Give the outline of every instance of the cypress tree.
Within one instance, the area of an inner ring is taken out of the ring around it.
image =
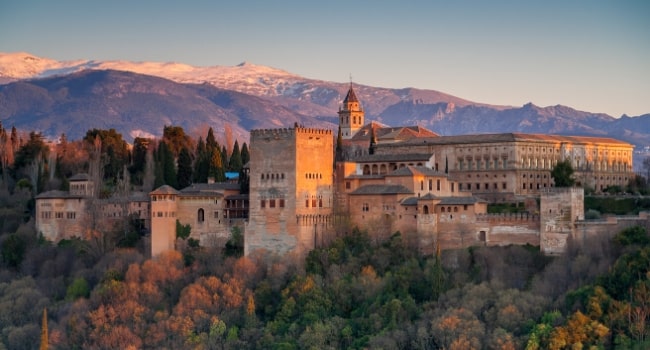
[[[190,153],[186,147],[182,147],[179,154],[178,161],[177,181],[179,189],[181,189],[190,186],[192,182],[192,172],[193,174],[192,165],[192,161]]]
[[[336,150],[335,157],[336,155],[336,160],[343,160],[343,155],[342,136],[342,132],[340,127],[339,125],[336,143]]]
[[[247,144],[248,143],[244,142],[241,149],[241,153],[242,165],[246,165],[250,160],[250,156]]]
[[[165,142],[161,142],[159,147],[160,159],[162,166],[162,172],[163,178],[164,183],[174,188],[178,189],[178,184],[177,180],[175,162],[174,157],[171,151]]]
[[[221,182],[225,181],[225,174],[223,166],[223,163],[220,150],[217,148],[211,152],[209,168],[209,176],[214,178],[215,182]]]
[[[208,152],[205,144],[202,138],[199,138],[197,145],[196,154],[196,158],[194,166],[193,178],[195,183],[206,183],[207,181],[209,169],[209,163]]]
[[[224,172],[226,170],[229,164],[228,158],[229,160],[228,152],[226,146],[224,145],[221,150],[222,167],[224,168]]]
[[[215,138],[213,129],[210,126],[206,139],[206,146],[209,151],[211,149],[219,146]]]
[[[240,151],[238,141],[236,140],[234,144],[232,153],[230,157],[229,164],[229,170],[239,172],[242,168],[243,165]]]

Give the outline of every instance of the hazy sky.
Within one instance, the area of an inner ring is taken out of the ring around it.
[[[354,83],[393,88],[411,87],[437,90],[478,102],[518,106],[531,102],[543,106],[562,104],[581,110],[607,113],[616,117],[624,113],[633,116],[650,113],[650,1],[601,0],[519,1],[451,1],[384,1],[374,0],[322,1],[242,0],[220,1],[147,1],[141,0],[67,1],[0,0],[0,52],[24,51],[35,55],[60,60],[80,59],[150,61],[174,61],[200,66],[235,65],[244,61],[279,68],[305,77],[346,83],[351,73]]]

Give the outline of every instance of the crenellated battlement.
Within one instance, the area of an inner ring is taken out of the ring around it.
[[[256,129],[250,131],[250,135],[251,139],[256,138],[263,138],[273,136],[292,136],[296,133],[294,128],[275,128],[273,129]]]
[[[539,192],[541,195],[548,194],[569,193],[583,193],[584,189],[580,187],[548,187],[544,189],[540,189]]]
[[[326,129],[313,128],[309,128],[297,126],[293,128],[286,128],[264,129],[255,129],[250,131],[250,135],[251,139],[257,138],[280,137],[289,137],[300,134],[315,135],[333,135],[332,130]]]
[[[517,222],[539,222],[540,218],[538,214],[522,213],[492,213],[488,214],[476,214],[476,221],[482,223],[497,223],[506,222],[510,223]]]

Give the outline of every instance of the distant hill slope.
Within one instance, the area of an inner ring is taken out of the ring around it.
[[[114,128],[128,139],[141,135],[161,135],[164,125],[180,125],[189,132],[210,126],[221,132],[228,124],[237,138],[246,139],[251,128],[274,128],[296,123],[303,124],[317,124],[321,127],[329,126],[265,99],[232,91],[220,89],[210,85],[180,84],[166,79],[127,72],[86,70],[68,75],[16,82],[0,86],[0,120],[7,126],[11,125],[28,130],[39,130],[49,137],[55,137],[64,132],[70,139],[80,139],[90,128]]]
[[[115,128],[129,139],[140,134],[160,135],[163,125],[179,125],[190,131],[210,126],[218,130],[229,124],[236,136],[247,139],[249,129],[256,128],[289,127],[295,123],[315,127],[336,128],[338,108],[350,85],[304,78],[281,70],[247,63],[232,67],[220,66],[196,67],[178,63],[79,60],[62,62],[38,57],[25,53],[0,53],[0,84],[10,82],[0,86],[0,120],[6,125],[14,125],[26,129],[37,129],[52,137],[64,132],[71,138],[77,138],[91,128]],[[410,88],[399,89],[379,88],[353,84],[365,111],[367,121],[376,120],[389,125],[422,125],[442,135],[497,132],[524,132],[603,136],[614,137],[641,146],[650,145],[650,115],[617,119],[605,114],[579,111],[563,106],[538,107],[531,103],[520,107],[500,106],[477,103],[436,91]]]

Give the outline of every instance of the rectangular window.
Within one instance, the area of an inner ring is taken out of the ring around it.
[[[279,206],[280,208],[284,208],[285,207],[285,203],[284,199],[279,199]]]
[[[451,192],[452,192],[456,191],[454,189],[454,184],[452,181],[451,186]],[[460,189],[460,183],[459,185],[459,191]]]
[[[213,216],[216,220],[217,219],[219,218],[219,213],[218,211],[214,211]]]
[[[316,199],[312,199],[312,204],[311,205],[312,207],[316,207]]]
[[[438,178],[437,183],[437,191],[440,191],[441,189],[441,182]]]
[[[476,183],[475,186],[476,184],[476,189],[479,190],[480,190],[480,183]]]
[[[507,185],[504,181],[504,183],[502,183],[502,189],[504,189],[504,191],[507,187]]]
[[[430,178],[428,182],[429,186],[429,191],[431,191],[433,186],[432,187],[433,180],[431,179]],[[439,181],[438,179],[438,183],[439,185]],[[438,189],[439,191],[439,188]]]
[[[305,202],[305,207],[309,208],[309,199],[306,199]]]
[[[322,199],[319,198],[319,207],[323,207],[323,204]]]
[[[349,189],[351,188],[351,184],[350,181],[346,181],[345,185],[346,187],[344,188]]]
[[[265,208],[266,204],[266,202],[263,198],[260,203],[261,208]]]
[[[269,207],[271,208],[275,208],[275,199],[270,199],[269,202]]]

